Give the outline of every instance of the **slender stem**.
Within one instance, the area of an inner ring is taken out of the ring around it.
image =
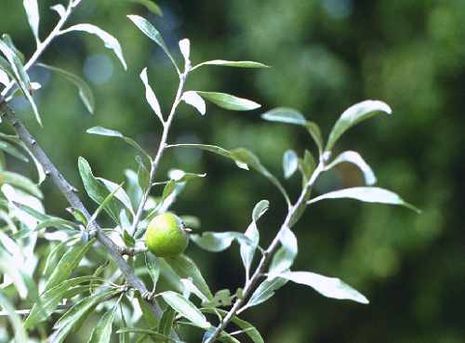
[[[211,336],[207,339],[205,343],[213,343],[219,336],[236,314],[246,309],[245,303],[250,295],[255,291],[259,284],[259,281],[265,273],[268,265],[279,246],[281,234],[288,228],[291,228],[297,220],[301,212],[301,210],[306,204],[307,197],[319,175],[324,171],[324,163],[321,161],[314,171],[307,184],[303,189],[299,197],[293,206],[291,206],[289,211],[278,232],[266,250],[265,250],[255,271],[251,277],[246,283],[243,290],[243,296],[237,299],[231,308],[217,327]]]
[[[64,14],[60,19],[57,24],[54,28],[45,39],[44,41],[40,42],[37,46],[37,48],[33,54],[24,66],[24,70],[27,71],[34,65],[45,50],[55,38],[61,34],[61,30],[70,16],[73,8],[70,1],[70,4],[68,5]],[[1,98],[7,98],[8,93],[14,86],[16,82],[13,79],[1,93]]]
[[[167,142],[170,129],[175,116],[177,107],[181,101],[183,91],[191,65],[186,65],[184,72],[180,74],[178,88],[170,111],[167,119],[162,123],[163,125],[162,135],[154,158],[151,165],[149,178],[150,182],[142,197],[133,220],[132,228],[131,232],[137,237],[137,227],[141,219],[143,211],[149,195],[153,187],[154,180],[157,172],[160,161],[167,147]]]

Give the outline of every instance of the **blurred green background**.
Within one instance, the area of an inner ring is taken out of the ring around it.
[[[296,228],[300,251],[295,268],[340,277],[364,293],[372,303],[368,306],[326,299],[306,288],[288,284],[272,300],[244,315],[263,332],[266,342],[363,342],[431,342],[452,343],[465,342],[465,247],[463,218],[465,181],[465,0],[312,0],[158,1],[164,16],[151,15],[144,7],[125,0],[84,1],[71,22],[91,22],[107,30],[120,40],[130,68],[125,73],[113,55],[91,36],[69,35],[56,41],[41,60],[80,74],[91,84],[96,96],[96,115],[88,115],[73,86],[43,70],[34,69],[31,76],[45,85],[36,97],[43,115],[44,129],[28,119],[30,127],[65,174],[78,186],[77,156],[86,156],[97,174],[121,183],[125,168],[136,168],[132,149],[121,142],[85,134],[87,128],[98,125],[120,130],[154,152],[160,129],[144,98],[143,87],[138,75],[148,65],[151,82],[165,110],[169,105],[176,88],[176,75],[163,53],[131,24],[125,14],[135,13],[148,17],[161,31],[171,49],[176,52],[178,39],[191,38],[193,62],[217,58],[260,61],[273,67],[266,70],[245,70],[213,67],[195,72],[189,80],[188,89],[228,92],[260,102],[263,109],[252,112],[228,112],[209,105],[206,117],[199,116],[190,107],[181,106],[170,142],[199,142],[232,148],[242,146],[252,149],[273,172],[281,176],[281,156],[290,147],[301,153],[312,145],[306,133],[296,127],[262,122],[258,114],[277,106],[295,107],[320,124],[326,134],[341,112],[352,104],[368,98],[384,100],[394,109],[393,117],[380,116],[353,129],[337,147],[359,151],[376,171],[379,186],[394,190],[424,211],[420,216],[406,209],[357,203],[349,200],[321,202],[309,209]],[[202,223],[201,231],[245,230],[254,204],[263,198],[271,200],[271,209],[260,226],[264,246],[273,237],[286,210],[278,192],[260,176],[237,168],[227,160],[190,151],[170,151],[163,160],[160,179],[173,166],[192,172],[207,172],[208,178],[190,183],[173,209],[181,214],[198,216]],[[238,287],[243,277],[238,248],[215,256],[191,246],[188,253],[200,264],[213,289]],[[20,0],[2,0],[0,7],[0,31],[10,33],[18,47],[28,55],[35,49]],[[343,167],[319,180],[317,192],[361,184],[361,177],[353,167]],[[47,182],[45,186],[47,211],[63,215],[63,197]],[[53,26],[58,17],[47,8],[56,2],[41,0],[42,36]],[[18,100],[14,105],[26,118],[33,118],[26,104]],[[285,184],[295,197],[300,181],[297,176]],[[32,174],[30,167],[12,163],[11,168]]]

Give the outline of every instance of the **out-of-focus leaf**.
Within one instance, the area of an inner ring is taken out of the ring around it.
[[[111,309],[106,311],[102,316],[95,327],[87,343],[109,343],[111,338],[112,328],[113,323],[115,316],[117,305],[116,305]]]
[[[141,31],[148,37],[161,47],[162,49],[169,58],[175,67],[179,73],[179,69],[174,59],[169,51],[163,38],[157,29],[148,21],[144,18],[140,16],[136,15],[128,15],[128,17],[139,29]]]
[[[181,53],[183,56],[184,57],[185,65],[189,65],[191,64],[190,59],[190,40],[186,38],[179,41],[179,46]]]
[[[212,326],[201,312],[193,303],[186,299],[181,295],[172,291],[165,291],[167,292],[160,293],[160,295],[166,303],[182,316],[188,320],[194,325],[204,329],[208,329]]]
[[[308,201],[308,204],[311,204],[321,200],[328,199],[335,199],[346,198],[353,199],[365,202],[374,203],[378,203],[404,206],[416,212],[421,212],[416,207],[406,202],[395,193],[388,190],[376,187],[354,187],[330,192],[316,197]]]
[[[116,38],[107,32],[100,28],[94,25],[87,23],[80,24],[74,25],[62,31],[62,33],[66,33],[74,31],[79,31],[84,32],[95,35],[102,40],[106,48],[111,49],[115,54],[120,61],[126,71],[128,65],[126,64],[120,44]]]
[[[162,16],[162,12],[160,7],[152,0],[128,0],[135,3],[138,3],[146,7],[147,9],[148,10],[154,14],[161,16]]]
[[[37,0],[23,0],[23,5],[25,9],[27,15],[29,26],[30,26],[37,43],[41,42],[40,41],[39,36],[39,22],[40,20],[38,3]]]
[[[9,184],[13,186],[23,190],[40,199],[43,197],[42,193],[38,187],[32,181],[25,177],[19,174],[11,172],[5,171],[0,171],[0,184]]]
[[[187,91],[183,93],[181,100],[183,100],[185,103],[190,105],[194,107],[201,115],[205,115],[206,111],[206,104],[202,97],[196,92],[194,91]]]
[[[330,298],[344,300],[344,299],[353,301],[364,304],[368,304],[369,302],[367,298],[357,291],[339,279],[332,277],[328,277],[318,274],[310,272],[290,272],[290,271],[279,275],[281,277],[293,282],[311,287],[324,296]]]
[[[6,296],[5,297],[1,291],[0,293],[0,307],[4,309],[7,312],[9,320],[13,328],[16,342],[28,342],[29,340],[26,332],[23,326],[22,321],[18,314],[15,311],[15,309]]]
[[[159,333],[168,337],[170,333],[173,325],[174,320],[176,316],[176,313],[172,308],[168,307],[163,313],[159,323],[158,330]]]
[[[58,13],[61,19],[62,18],[66,15],[66,11],[65,7],[61,4],[58,4],[51,6],[50,9]]]
[[[28,162],[29,160],[16,146],[6,141],[0,140],[0,150],[4,151],[10,155],[17,158],[18,159],[25,162]]]
[[[95,107],[95,101],[93,93],[91,89],[87,83],[83,79],[79,77],[74,74],[60,68],[40,63],[41,64],[36,64],[39,66],[57,73],[57,74],[61,76],[72,83],[77,87],[79,95],[83,103],[88,111],[93,114]]]
[[[145,158],[147,163],[150,164],[151,162],[151,158],[150,156],[136,141],[129,137],[124,136],[121,132],[114,130],[106,128],[100,126],[96,126],[96,127],[89,128],[86,132],[90,134],[91,134],[110,137],[115,137],[121,139],[125,142],[130,145],[134,148],[139,152],[141,156]]]
[[[148,336],[152,337],[156,339],[160,342],[166,342],[164,341],[171,342],[176,342],[175,340],[154,330],[139,328],[132,328],[126,327],[128,328],[123,328],[116,331],[117,334],[132,333]]]
[[[392,112],[391,108],[385,103],[381,101],[375,100],[368,100],[361,102],[354,105],[345,110],[333,127],[330,133],[327,144],[326,143],[325,151],[331,151],[334,145],[337,141],[347,130],[361,122],[372,117],[380,112],[391,114]]]
[[[262,119],[269,121],[278,122],[297,125],[306,126],[307,121],[304,116],[299,112],[293,109],[289,108],[279,107],[266,112],[261,115]]]
[[[295,172],[298,168],[298,157],[294,150],[288,150],[284,153],[282,163],[285,178],[290,178]]]
[[[323,150],[323,139],[320,127],[314,122],[310,121],[308,121],[305,125],[307,129],[308,132],[316,145],[318,149],[319,154],[322,154]]]
[[[253,101],[235,96],[226,93],[214,92],[196,91],[196,93],[205,99],[213,103],[222,108],[235,111],[247,111],[256,109],[261,107],[261,105]]]
[[[328,169],[332,168],[341,163],[347,162],[356,165],[360,170],[363,174],[366,184],[370,186],[376,183],[376,178],[374,173],[370,166],[367,164],[360,154],[354,151],[345,151],[336,157],[326,168]]]

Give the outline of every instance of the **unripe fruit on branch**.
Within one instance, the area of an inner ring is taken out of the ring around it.
[[[145,243],[149,251],[150,251],[157,256],[162,257],[172,257],[180,254],[184,252],[188,245],[189,239],[182,220],[171,212],[166,212],[153,218],[148,225],[145,235]]]

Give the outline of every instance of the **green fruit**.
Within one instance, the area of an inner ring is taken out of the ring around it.
[[[155,217],[151,220],[147,228],[145,236],[145,244],[150,251],[157,256],[162,257],[172,257],[181,254],[187,248],[189,240],[188,235],[184,228],[182,220],[171,212],[166,212]]]

